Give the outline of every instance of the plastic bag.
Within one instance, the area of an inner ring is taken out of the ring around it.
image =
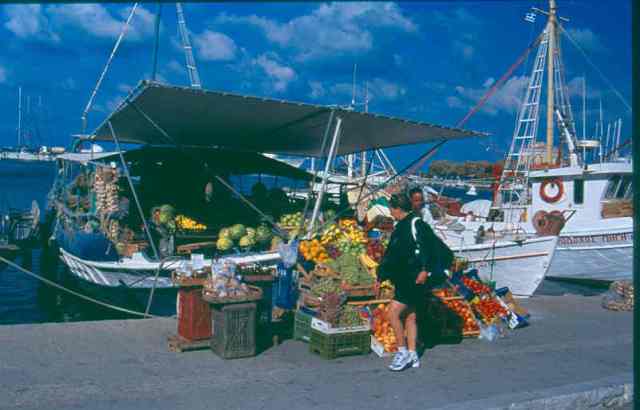
[[[285,267],[285,268],[289,268],[293,267],[296,263],[298,258],[298,240],[294,240],[287,244],[283,243],[279,244],[277,248],[280,256]]]
[[[492,342],[496,340],[497,340],[500,335],[500,332],[498,328],[499,327],[494,324],[490,325],[486,326],[488,325],[479,324],[480,330],[480,334],[479,339],[483,339]]]

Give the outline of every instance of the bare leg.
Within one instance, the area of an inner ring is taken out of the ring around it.
[[[406,316],[405,321],[405,325],[407,332],[407,338],[408,350],[412,351],[416,351],[417,330],[416,317],[416,312],[412,311]]]
[[[394,300],[390,303],[390,308],[388,312],[388,319],[393,329],[395,334],[398,347],[406,347],[405,336],[403,322],[401,319],[401,315],[408,306]]]

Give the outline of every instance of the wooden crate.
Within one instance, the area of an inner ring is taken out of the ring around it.
[[[178,335],[172,335],[167,338],[168,346],[168,351],[180,353],[182,352],[196,350],[209,349],[210,347],[211,339],[196,340],[196,341],[184,339],[184,338]]]

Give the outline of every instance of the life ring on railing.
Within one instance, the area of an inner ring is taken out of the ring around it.
[[[561,178],[550,178],[543,181],[540,187],[540,196],[545,202],[549,203],[553,203],[558,202],[563,195],[564,189]],[[554,194],[548,192],[548,188],[553,186],[557,186],[557,192]]]

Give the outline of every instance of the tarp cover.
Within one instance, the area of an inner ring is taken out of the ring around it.
[[[261,174],[278,176],[307,181],[313,179],[312,174],[281,161],[273,159],[259,153],[231,151],[223,149],[205,148],[183,148],[146,146],[141,148],[134,149],[122,152],[126,161],[135,163],[152,162],[162,162],[184,173],[189,169],[199,169],[205,166],[212,174],[233,175],[244,175]],[[86,164],[93,161],[116,161],[119,165],[120,161],[117,152],[105,152],[101,153],[67,153],[57,157],[62,160]]]
[[[410,144],[425,143],[444,138],[453,139],[484,135],[480,133],[325,106],[307,104],[166,85],[144,81],[132,92],[127,101],[108,117],[94,132],[95,140],[113,141],[108,124],[110,120],[120,143],[221,147],[237,150],[305,156],[322,156],[320,152],[323,138],[331,110],[335,109],[335,116],[343,119],[337,155],[341,155],[368,150]]]

